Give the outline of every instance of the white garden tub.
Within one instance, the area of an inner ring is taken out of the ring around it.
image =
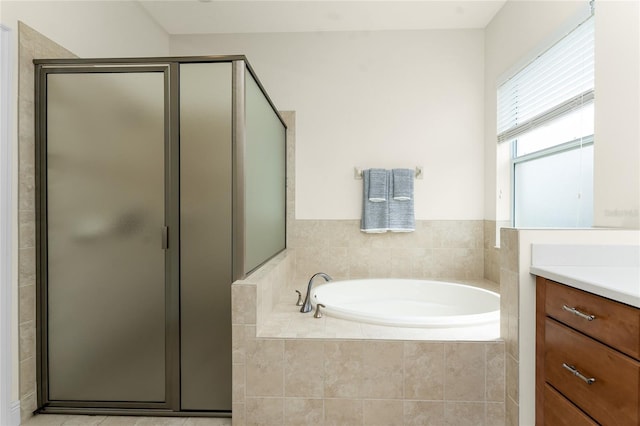
[[[325,305],[321,312],[334,317],[374,324],[407,327],[445,328],[452,327],[466,327],[499,323],[500,313],[500,297],[497,293],[468,285],[437,281],[398,279],[364,279],[358,280],[333,281],[315,288],[312,292],[312,303]]]

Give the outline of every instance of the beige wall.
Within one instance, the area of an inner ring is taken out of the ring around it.
[[[617,227],[640,229],[640,119],[640,36],[640,3],[636,1],[598,1],[596,5],[595,81],[596,99],[595,122],[594,215],[594,226]]]
[[[596,92],[594,182],[594,227],[611,227],[640,228],[640,128],[637,118],[640,114],[640,4],[636,1],[597,1],[596,5],[595,54]],[[508,165],[509,153],[507,148],[496,146],[496,90],[498,84],[575,26],[588,12],[588,1],[508,1],[485,30],[485,202],[484,219],[502,221],[510,219],[510,170]]]
[[[53,41],[76,53],[81,57],[167,56],[169,47],[169,36],[146,12],[137,2],[127,1],[27,1],[3,0],[0,6],[0,19],[3,24],[17,30],[17,21],[21,21],[45,35]]]
[[[510,188],[510,152],[506,144],[497,147],[496,116],[496,93],[498,85],[548,47],[555,41],[567,33],[579,22],[579,18],[588,16],[588,1],[508,1],[485,29],[485,70],[484,78],[485,100],[484,106],[485,174],[485,187],[484,218],[488,220],[509,221],[511,213]]]
[[[401,31],[171,36],[172,55],[246,54],[278,108],[297,111],[297,138],[296,219],[340,220],[360,218],[362,181],[353,179],[353,166],[382,168],[424,166],[425,179],[416,181],[416,219],[421,220],[483,220],[483,214],[483,40],[483,30]]]

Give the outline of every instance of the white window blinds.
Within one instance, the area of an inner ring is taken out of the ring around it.
[[[594,20],[592,16],[499,87],[498,92],[497,129],[499,142],[508,141],[540,124],[565,114],[593,99],[594,79]]]

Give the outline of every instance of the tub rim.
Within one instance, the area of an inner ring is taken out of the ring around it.
[[[343,283],[368,281],[385,282],[397,282],[432,283],[466,289],[496,297],[497,309],[479,313],[455,315],[437,315],[429,316],[405,315],[389,317],[389,316],[364,313],[349,309],[345,309],[320,301],[325,307],[320,309],[328,316],[361,323],[398,327],[431,328],[453,328],[481,326],[500,322],[500,293],[477,286],[457,282],[426,279],[389,278],[362,278],[358,279],[337,280],[319,285],[312,290],[311,299],[312,304],[315,308],[318,302],[316,292],[324,287],[339,285]]]

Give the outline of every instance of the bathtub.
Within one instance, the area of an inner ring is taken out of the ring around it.
[[[363,279],[355,280],[333,281],[315,288],[312,292],[312,305],[323,304],[326,308],[321,308],[321,312],[333,317],[373,324],[404,327],[444,328],[470,327],[489,324],[499,324],[500,314],[500,296],[495,292],[467,285],[447,282],[404,279]]]

